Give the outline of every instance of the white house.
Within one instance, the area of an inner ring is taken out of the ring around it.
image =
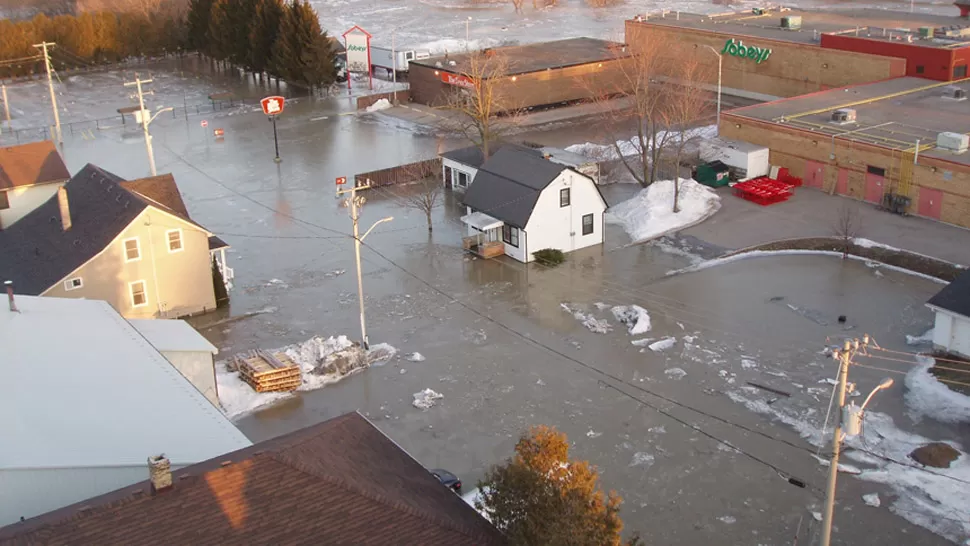
[[[134,328],[105,301],[13,295],[10,289],[7,304],[0,309],[0,375],[3,379],[0,391],[0,440],[0,527],[145,480],[147,457],[163,454],[170,460],[173,471],[253,444]]]
[[[214,355],[218,354],[218,349],[214,346],[191,326],[183,320],[153,319],[132,319],[128,322],[216,407],[220,407],[214,364]]]
[[[445,152],[440,155],[442,159],[442,175],[445,188],[454,190],[458,192],[464,192],[472,182],[480,167],[484,162],[483,154],[477,145]]]
[[[499,149],[481,167],[462,198],[468,213],[460,219],[467,227],[467,237],[463,240],[465,248],[489,258],[500,252],[522,262],[532,261],[534,251],[551,248],[568,252],[603,243],[603,214],[608,206],[598,187],[590,177],[560,163],[554,162],[534,150],[515,146],[506,146]]]
[[[0,230],[8,228],[23,217],[50,199],[70,177],[68,170],[52,141],[43,141],[8,147],[0,147]]]
[[[935,348],[965,357],[970,358],[970,270],[964,272],[929,300],[926,305],[935,312],[935,324],[933,332],[933,343]]]

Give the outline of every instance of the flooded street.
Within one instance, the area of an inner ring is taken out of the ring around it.
[[[933,281],[854,260],[806,255],[753,258],[677,275],[667,274],[721,255],[726,250],[692,238],[670,238],[635,246],[619,227],[607,224],[606,245],[576,251],[560,267],[527,266],[504,257],[487,261],[471,258],[461,250],[463,208],[449,192],[432,216],[433,232],[429,232],[422,212],[401,207],[400,190],[368,190],[360,228],[392,215],[367,238],[362,254],[368,332],[371,344],[388,343],[398,350],[396,357],[319,390],[300,393],[234,421],[254,443],[357,410],[427,467],[447,468],[472,487],[488,467],[508,457],[519,435],[532,424],[554,425],[569,435],[575,455],[599,466],[605,485],[621,493],[625,526],[654,544],[790,544],[796,535],[804,545],[817,537],[826,468],[813,457],[837,365],[820,351],[849,337],[871,334],[884,348],[910,351],[904,336],[922,334],[933,322],[924,302],[941,287]],[[355,115],[348,97],[290,102],[279,122],[281,164],[273,163],[272,127],[263,115],[246,106],[214,114],[164,117],[151,125],[158,173],[173,172],[192,218],[228,242],[235,281],[230,308],[190,320],[226,357],[254,348],[273,349],[320,336],[360,337],[351,222],[335,195],[335,179],[426,158],[460,143],[406,127],[380,114]],[[889,512],[864,505],[861,495],[890,489],[842,475],[836,514],[837,544],[944,544],[946,540]],[[129,123],[126,127],[67,137],[63,154],[72,173],[91,162],[128,179],[149,174],[141,132]],[[898,387],[879,395],[873,410],[890,416],[900,429],[912,431],[915,423],[903,403],[903,376],[896,376]],[[566,124],[528,137],[562,145],[593,140],[581,124]],[[650,316],[651,328],[635,337],[615,316],[617,306],[641,306]],[[854,367],[851,378],[864,395],[889,372]],[[638,185],[616,184],[602,188],[607,201],[614,205],[636,194]],[[444,397],[428,410],[414,408],[412,395],[429,387]],[[954,427],[925,420],[919,434],[953,436]],[[183,86],[173,84],[159,92],[171,102]],[[581,319],[609,325],[607,333],[594,333]],[[908,365],[876,362],[872,365],[907,373]],[[205,97],[207,87],[189,87],[197,97]],[[223,139],[212,138],[215,127],[226,131]],[[425,360],[406,358],[417,351]]]

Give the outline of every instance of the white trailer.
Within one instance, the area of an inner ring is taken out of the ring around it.
[[[712,139],[701,142],[700,151],[701,160],[707,162],[718,160],[728,166],[740,171],[740,179],[745,180],[768,175],[770,171],[769,156],[769,148],[752,144],[746,142],[720,139]]]
[[[383,47],[371,46],[371,64],[372,68],[380,68],[389,72],[395,69],[400,73],[408,71],[408,66],[410,61],[415,60],[426,59],[430,57],[430,52],[405,49],[394,50],[392,56],[392,49]]]

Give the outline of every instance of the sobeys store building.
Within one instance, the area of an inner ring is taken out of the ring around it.
[[[639,16],[625,23],[626,42],[634,48],[677,44],[695,50],[700,61],[710,65],[713,78],[710,84],[716,85],[718,54],[722,60],[722,84],[724,93],[763,100],[791,97],[828,89],[883,80],[907,75],[935,79],[957,79],[967,74],[962,44],[941,43],[940,31],[955,25],[966,26],[966,20],[958,17],[955,9],[952,17],[857,9],[830,11],[794,11],[738,12],[715,15],[702,15],[672,12]],[[908,35],[900,29],[911,29]]]

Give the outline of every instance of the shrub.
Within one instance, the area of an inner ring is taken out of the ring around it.
[[[566,258],[564,253],[558,249],[547,248],[534,252],[533,255],[536,261],[544,265],[549,265],[551,266],[558,265],[564,262]]]

